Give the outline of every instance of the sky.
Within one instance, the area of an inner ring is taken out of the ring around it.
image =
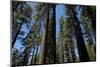
[[[64,12],[64,6],[62,5],[57,5],[56,8],[56,33],[59,32],[59,21],[60,17],[65,15]]]

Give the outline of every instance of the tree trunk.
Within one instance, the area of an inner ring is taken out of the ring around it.
[[[94,11],[95,12],[91,11],[90,7],[86,7],[87,14],[90,19],[89,25],[90,23],[91,25],[90,33],[93,38],[91,39],[95,39],[93,40],[96,42],[96,12],[95,14],[96,10]],[[94,45],[93,44],[95,53],[96,55],[96,44],[95,42]],[[96,7],[95,6],[95,8],[96,8]]]
[[[96,44],[95,45],[94,41],[96,42],[96,39],[95,34],[93,29],[92,26],[91,22],[89,20],[88,25],[90,25],[91,27],[89,27],[89,31],[90,29],[89,34],[93,44],[95,55],[96,53]],[[94,40],[93,40],[93,39],[94,39]]]
[[[91,32],[91,27],[87,27],[89,28],[85,28],[86,32],[85,35],[87,35],[86,38],[88,37],[87,44],[88,42],[87,46],[88,54],[90,58],[91,61],[94,61],[96,59],[95,52],[94,44]],[[87,22],[87,25],[90,26],[92,25],[88,24],[91,22]]]
[[[54,3],[52,7],[53,11],[53,20],[52,18],[53,22],[52,26],[51,31],[52,29],[51,38],[51,48],[52,46],[51,51],[51,60],[52,62],[50,63],[56,63],[56,5]]]
[[[60,51],[61,49],[60,58],[60,63],[64,63],[64,49],[63,38],[63,33],[61,31],[61,44]],[[60,28],[61,30],[61,27]]]
[[[44,62],[45,55],[44,57],[45,51],[45,39],[46,31],[44,31],[42,35],[42,39],[40,47],[40,53],[39,60],[39,64],[43,64]]]
[[[88,54],[85,44],[81,30],[80,24],[78,23],[80,23],[77,18],[76,14],[73,10],[73,15],[74,13],[73,17],[74,15],[73,19],[73,23],[75,28],[75,33],[77,42],[78,50],[79,54],[80,62],[85,62],[90,60]]]
[[[60,29],[60,41],[61,39],[60,49],[61,53],[60,51],[60,63],[64,63],[64,50],[63,37],[63,26],[64,20],[62,16],[61,17],[59,21]]]
[[[46,24],[45,31],[43,33],[42,40],[40,48],[40,55],[39,60],[39,64],[45,64],[46,62],[46,56],[47,46],[47,42],[48,32],[49,20],[49,6],[48,4],[48,8],[47,15]]]

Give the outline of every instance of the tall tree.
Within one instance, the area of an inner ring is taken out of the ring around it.
[[[81,30],[80,23],[77,17],[76,10],[75,12],[76,6],[71,6],[73,5],[67,6],[69,5],[65,6],[66,9],[67,7],[66,11],[69,12],[66,14],[69,14],[70,20],[70,22],[75,29],[75,34],[77,42],[78,49],[80,61],[81,62],[89,61],[90,60],[88,54],[85,44]]]
[[[52,6],[48,4],[48,5],[46,3],[44,7],[41,7],[39,8],[41,11],[40,11],[40,14],[45,15],[46,12],[46,15],[47,17],[46,17],[47,19],[46,20],[47,23],[46,23],[46,29],[45,29],[45,32],[46,34],[45,34],[46,38],[45,38],[45,44],[44,44],[45,48],[43,47],[39,48],[44,50],[41,50],[43,52],[45,51],[46,52],[40,55],[40,58],[42,56],[44,57],[44,59],[39,59],[42,60],[43,62],[40,61],[40,64],[43,63],[45,64],[45,63],[56,63],[56,26],[55,26],[56,21],[55,20],[56,17],[55,16],[56,13],[55,13],[55,5],[53,4],[53,6]],[[52,10],[53,11],[53,15],[52,15],[53,18],[52,18],[52,23],[50,23],[49,18],[50,18],[50,15],[49,14],[50,14],[49,10],[50,10],[50,7]],[[49,59],[50,62],[47,62],[47,57]],[[45,13],[42,13],[42,11],[45,11]],[[48,53],[51,55],[48,57]],[[49,31],[49,28],[51,29],[51,31]],[[52,25],[52,27],[50,25]],[[50,50],[50,52],[48,52]],[[52,50],[54,50],[53,52]],[[50,33],[47,32],[50,32]],[[42,46],[43,44],[41,45]],[[47,9],[46,8],[47,8]],[[46,9],[46,10],[45,9]],[[51,32],[52,32],[52,33]],[[50,34],[51,33],[51,34]],[[50,35],[49,34],[50,34]],[[49,38],[50,37],[50,38]]]
[[[47,41],[47,37],[48,31],[49,17],[49,3],[48,5],[43,3],[44,4],[38,4],[36,5],[37,9],[36,8],[37,14],[35,16],[39,17],[37,18],[38,20],[43,19],[45,23],[46,22],[45,24],[44,22],[44,27],[43,36],[41,37],[43,37],[42,40],[41,44],[40,45],[40,53],[39,60],[39,64],[45,64],[46,62],[46,51],[47,47],[46,49]]]
[[[74,49],[74,45],[72,41],[73,41],[72,38],[72,34],[71,25],[68,21],[68,20],[64,22],[64,27],[63,32],[64,30],[63,39],[64,37],[64,42],[65,50],[64,48],[65,53],[64,53],[66,57],[65,57],[67,61],[68,62],[72,62],[76,59],[74,59],[75,55],[74,53],[75,53]]]
[[[87,6],[83,7],[82,5],[83,10],[81,14],[81,18],[83,21],[85,25],[85,29],[90,37],[90,39],[94,47],[95,54],[96,52],[96,25],[95,27],[96,23],[96,13],[95,15],[96,9],[95,8],[97,7],[93,6],[89,7],[91,6]],[[87,28],[86,26],[87,24]]]
[[[52,8],[53,12],[51,25],[51,33],[52,31],[50,39],[51,39],[50,43],[51,41],[51,51],[50,55],[51,55],[50,61],[52,61],[49,63],[56,63],[56,5],[54,4],[52,4]]]
[[[87,46],[88,52],[90,59],[91,60],[95,60],[95,54],[96,50],[95,43],[95,35],[92,34],[96,32],[94,30],[93,32],[92,22],[88,21],[90,20],[93,19],[89,17],[85,8],[88,8],[90,6],[83,7],[82,5],[83,8],[81,9],[83,9],[81,13],[81,17],[80,17],[83,22],[82,24],[85,32],[84,32],[83,36],[84,34]],[[85,10],[85,11],[84,12],[84,10]],[[94,13],[95,13],[95,12],[94,11]]]
[[[60,19],[59,19],[60,31],[60,40],[61,42],[60,47],[61,45],[60,50],[61,50],[60,55],[60,63],[63,63],[64,61],[64,51],[63,53],[64,49],[63,38],[63,29],[64,19],[62,15]]]

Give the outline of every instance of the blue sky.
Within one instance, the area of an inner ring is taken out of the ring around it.
[[[62,5],[57,5],[56,8],[56,33],[59,32],[59,21],[60,17],[65,15],[64,12],[64,6]]]

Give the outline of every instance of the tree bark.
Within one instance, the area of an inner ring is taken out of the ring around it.
[[[46,20],[46,24],[45,31],[43,33],[42,40],[40,48],[40,55],[39,60],[39,64],[45,64],[46,62],[46,55],[47,47],[46,49],[47,45],[47,38],[48,32],[49,20],[49,6],[48,4],[47,16]]]
[[[63,38],[63,30],[61,33],[61,44],[60,51],[61,49],[60,58],[60,63],[64,63],[64,49]],[[60,28],[61,30],[61,27]]]
[[[40,53],[39,60],[39,64],[43,64],[44,62],[45,55],[44,57],[45,51],[45,39],[46,31],[44,31],[42,35],[42,39],[40,49]]]
[[[81,30],[80,24],[78,23],[80,23],[76,15],[76,13],[73,9],[72,13],[73,11],[73,21],[72,22],[75,29],[75,33],[77,42],[78,50],[79,54],[80,62],[83,62],[90,61],[87,50],[85,44]]]
[[[53,22],[52,28],[51,39],[51,47],[52,45],[51,53],[52,51],[51,56],[51,60],[52,62],[50,63],[56,63],[56,5],[54,3],[52,7],[53,11],[53,20],[52,18]]]

